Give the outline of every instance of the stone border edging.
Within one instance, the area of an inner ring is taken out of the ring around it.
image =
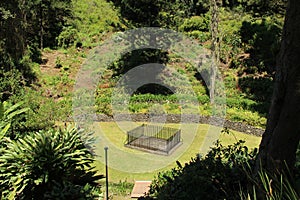
[[[196,115],[190,114],[171,114],[160,116],[152,116],[148,114],[130,114],[131,118],[132,119],[128,119],[128,115],[123,115],[121,114],[116,116],[118,121],[127,121],[131,120],[137,122],[148,122],[150,117],[155,117],[155,119],[164,118],[162,119],[166,121],[166,123],[184,123],[184,121],[191,122],[206,124],[219,125],[218,121],[219,122],[217,118],[213,119],[207,116]],[[258,128],[247,124],[242,122],[237,122],[231,121],[226,119],[224,122],[224,127],[226,127],[232,130],[238,131],[246,134],[258,136],[262,136],[262,135],[264,131],[262,128]],[[117,120],[104,114],[99,114],[95,117],[95,121],[102,122],[109,122]]]

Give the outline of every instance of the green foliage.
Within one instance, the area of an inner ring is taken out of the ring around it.
[[[41,49],[46,46],[51,47],[56,47],[55,39],[61,31],[66,19],[70,17],[70,0],[45,0],[23,1],[19,0],[11,1],[5,0],[0,2],[0,7],[2,11],[0,15],[1,19],[0,28],[0,65],[1,89],[1,93],[5,92],[7,96],[1,97],[2,100],[6,100],[10,94],[17,94],[14,89],[25,85],[29,85],[37,79],[33,71],[33,62],[41,62]],[[20,76],[21,77],[14,80],[20,80],[20,83],[13,82],[12,78]],[[15,76],[11,74],[16,73]],[[9,76],[5,78],[6,74]]]
[[[110,183],[109,186],[110,186],[109,190],[111,195],[113,196],[117,195],[118,196],[125,196],[130,195],[133,188],[134,184],[125,180],[123,181],[121,180],[117,183]]]
[[[88,0],[73,0],[72,3],[72,15],[75,17],[71,19],[65,25],[62,31],[57,39],[59,46],[64,48],[72,46],[92,47],[100,41],[102,37],[109,32],[113,31],[118,30],[122,27],[118,14],[111,4],[104,0],[96,0],[92,1]]]
[[[157,104],[161,105],[161,112],[168,114],[180,114],[182,108],[178,102],[178,98],[190,103],[183,108],[191,111],[192,114],[200,114],[206,116],[212,115],[212,110],[210,104],[210,99],[207,93],[205,86],[199,83],[200,82],[193,77],[194,69],[187,72],[192,83],[194,92],[195,92],[199,105],[199,113],[195,113],[198,105],[194,104],[190,95],[180,94],[170,94],[166,95],[162,94],[150,93],[151,89],[147,90],[149,93],[139,93],[137,92],[130,97],[129,107],[128,108],[131,113],[149,113],[153,107]],[[257,127],[265,127],[266,119],[266,114],[268,109],[266,100],[261,102],[257,99],[256,99],[246,95],[250,93],[244,93],[238,90],[238,85],[235,74],[231,71],[228,70],[225,74],[224,82],[226,87],[226,98],[227,112],[227,119],[234,121],[244,122]],[[97,90],[96,103],[98,113],[102,113],[110,116],[112,115],[111,100],[112,91],[113,91],[114,80],[110,79],[110,81],[104,80],[99,86]],[[111,76],[111,73],[107,73],[103,77]]]
[[[285,14],[285,10],[287,5],[287,0],[279,0],[261,1],[253,0],[254,3],[251,5],[250,3],[250,7],[253,9],[254,13],[256,11],[255,15],[265,15],[263,14],[269,15],[276,14],[283,15]]]
[[[191,18],[185,19],[183,23],[180,25],[178,29],[183,32],[187,33],[189,36],[199,40],[200,42],[204,42],[209,40],[211,37],[209,30],[210,18],[211,17],[207,14],[199,16],[192,16]]]
[[[28,86],[29,85],[36,80],[36,75],[34,71],[36,65],[35,64],[31,58],[33,54],[33,50],[29,46],[25,53],[24,51],[24,56],[18,60],[12,60],[11,58],[8,60],[1,60],[1,56],[6,57],[4,56],[9,56],[7,52],[3,52],[2,53],[0,49],[0,100],[4,101],[9,99],[11,96],[16,95],[20,95],[22,91],[24,86]],[[37,52],[36,52],[35,56],[39,57],[39,53]]]
[[[266,117],[262,117],[259,113],[255,112],[248,111],[241,108],[230,108],[226,110],[227,114],[227,118],[232,121],[243,122],[250,125],[258,127],[262,127],[264,128],[266,124]]]
[[[13,132],[10,131],[10,129],[12,125],[13,120],[19,115],[28,111],[28,108],[21,108],[21,106],[23,103],[24,102],[20,102],[14,105],[12,105],[8,102],[4,101],[5,102],[0,102],[0,140],[1,142],[4,137],[13,137]],[[0,146],[2,145],[1,143]]]
[[[22,82],[22,75],[18,70],[14,69],[8,71],[4,69],[1,69],[0,72],[0,100],[4,101],[9,99],[13,94],[20,94],[20,93],[22,90],[22,86],[25,84],[23,80]]]
[[[15,61],[19,60],[23,56],[27,46],[34,46],[39,43],[39,48],[43,48],[44,46],[55,47],[55,39],[61,31],[64,24],[71,15],[71,0],[37,0],[24,2],[19,0],[14,1],[1,1],[0,7],[11,14],[7,14],[2,18],[6,19],[0,25],[1,27],[0,32],[1,38],[5,38],[5,43],[8,55]]]
[[[244,21],[240,31],[241,38],[246,47],[246,52],[250,53],[250,58],[245,60],[246,68],[243,70],[248,73],[263,72],[265,71],[270,73],[275,70],[275,59],[280,47],[281,32],[283,24],[282,18],[274,17],[264,17],[261,19],[254,19],[251,21]]]
[[[183,31],[188,32],[196,30],[200,31],[207,32],[209,31],[209,27],[210,21],[209,15],[204,15],[200,16],[193,16],[190,18],[185,20],[183,24],[179,27],[179,30]]]
[[[55,63],[55,68],[62,68],[61,60],[60,57],[57,57]]]
[[[112,70],[114,74],[114,76],[119,76],[124,74],[135,67],[138,66],[149,63],[160,63],[164,64],[168,62],[168,52],[163,51],[158,49],[137,49],[139,50],[134,50],[124,55],[118,60],[111,64],[111,65],[107,68]]]
[[[254,111],[256,110],[255,107],[257,104],[258,103],[254,101],[249,99],[239,98],[232,98],[228,97],[230,98],[226,98],[226,102],[228,107],[231,108],[243,108],[247,110],[251,110]]]
[[[236,143],[225,147],[217,143],[204,158],[198,157],[194,158],[183,166],[177,161],[178,167],[166,172],[160,172],[152,183],[149,194],[146,197],[146,199],[158,199],[162,200],[167,199],[229,199],[254,200],[258,199],[273,200],[294,200],[299,199],[299,197],[294,180],[289,169],[285,169],[281,171],[276,171],[272,173],[262,169],[255,173],[255,160],[257,153],[257,149],[250,151],[244,146],[242,140]],[[229,130],[224,128],[223,133],[230,134]],[[296,173],[296,182],[299,177]],[[296,160],[299,162],[299,155]]]
[[[237,199],[238,195],[236,192],[240,189],[241,185],[246,185],[246,175],[243,170],[245,165],[254,163],[254,159],[257,152],[255,151],[249,151],[247,147],[243,145],[242,140],[232,145],[227,146],[229,147],[222,146],[218,141],[205,157],[201,158],[200,156],[194,158],[183,166],[177,161],[178,167],[166,172],[161,172],[153,182],[151,186],[149,196],[153,198],[162,200],[167,199],[225,199]]]
[[[160,4],[162,8],[161,9],[159,13],[159,23],[160,27],[164,27],[173,29],[177,30],[180,25],[187,19],[192,16],[198,16],[208,12],[209,8],[209,0],[176,0],[170,1],[162,0]]]
[[[278,176],[271,175],[266,172],[260,171],[259,174],[260,180],[262,183],[265,193],[266,199],[269,200],[273,200],[292,199],[298,199],[300,198],[296,191],[292,185],[292,182],[288,179],[286,174],[281,174]]]
[[[75,44],[76,44],[77,41],[79,36],[78,35],[78,30],[70,26],[66,27],[63,27],[63,29],[59,36],[57,37],[58,45],[59,46],[65,48],[67,48]]]
[[[253,174],[250,169],[247,173],[246,171],[250,184],[252,188],[244,191],[240,190],[240,198],[243,199],[253,200],[257,199],[274,200],[294,200],[299,199],[299,195],[297,191],[289,169],[285,167],[285,170],[279,171],[278,170],[272,173],[262,169],[259,170],[256,177]]]
[[[177,29],[182,22],[184,18],[187,18],[191,16],[205,14],[209,9],[209,0],[173,0],[169,1],[165,0],[157,0],[153,1],[145,0],[137,2],[130,0],[111,0],[120,10],[121,16],[128,20],[128,26],[140,27],[147,26],[157,26],[166,28]]]
[[[273,91],[273,78],[269,76],[266,76],[256,77],[252,75],[248,75],[250,76],[246,76],[239,78],[238,83],[240,89],[250,98],[256,101],[262,102],[266,101],[270,103],[272,95]]]
[[[65,200],[68,196],[73,199],[78,197],[77,195],[85,196],[84,192],[89,190],[83,188],[88,184],[94,186],[98,185],[97,181],[104,176],[96,175],[96,171],[93,170],[92,164],[94,160],[90,150],[86,146],[90,144],[88,140],[83,140],[88,137],[84,131],[76,128],[69,128],[65,130],[57,130],[41,131],[29,134],[15,141],[5,138],[6,148],[1,149],[0,163],[1,175],[0,173],[1,187],[3,195],[9,198],[34,199],[49,199],[57,197],[58,194],[53,191],[65,190],[69,193],[62,194]],[[77,191],[72,194],[75,190]]]
[[[256,0],[223,0],[223,7],[229,8],[233,10],[237,10],[241,12],[246,12],[250,13],[255,16],[261,16],[277,14],[282,15],[284,14],[287,1],[288,0],[270,0],[266,1]]]
[[[48,129],[54,126],[56,122],[60,121],[62,122],[67,121],[67,119],[71,114],[71,106],[72,106],[70,97],[65,97],[64,99],[58,100],[54,98],[48,98],[43,95],[43,91],[37,91],[28,87],[20,96],[15,96],[11,97],[11,102],[17,102],[22,101],[23,103],[22,108],[29,108],[28,112],[17,117],[13,122],[12,126],[15,134],[18,135],[22,135],[26,132],[37,131],[43,129]]]
[[[68,182],[64,181],[63,183],[59,183],[54,181],[53,186],[50,191],[46,191],[43,198],[47,199],[68,200],[72,199],[85,200],[95,200],[93,199],[100,197],[98,196],[102,196],[101,189],[100,187],[91,186],[90,184],[87,184],[83,186],[81,185],[76,185],[70,182]]]
[[[239,57],[244,53],[243,50],[243,45],[241,39],[240,32],[241,26],[242,28],[242,23],[244,20],[248,20],[252,16],[242,13],[238,13],[224,9],[220,9],[220,17],[219,28],[220,34],[219,32],[220,42],[220,58],[221,62],[226,63],[228,66],[233,67],[239,65],[240,60]]]

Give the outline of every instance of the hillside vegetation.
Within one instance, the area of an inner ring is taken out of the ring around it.
[[[279,48],[286,4],[285,0],[271,0],[267,1],[253,0],[223,0],[217,2],[217,10],[213,11],[209,0],[157,0],[153,1],[145,0],[31,0],[27,1],[15,0],[5,0],[0,2],[0,121],[1,157],[0,194],[8,199],[26,199],[34,194],[39,196],[44,189],[51,191],[45,194],[44,198],[70,198],[69,196],[57,197],[56,192],[64,189],[72,196],[72,191],[77,191],[78,198],[92,198],[91,195],[99,195],[97,181],[104,177],[97,175],[91,166],[95,159],[91,153],[84,147],[85,143],[79,138],[72,138],[71,134],[78,135],[83,130],[63,129],[61,125],[72,121],[72,103],[73,87],[77,77],[77,73],[96,47],[111,39],[115,34],[142,27],[160,27],[173,30],[198,42],[205,48],[211,49],[213,41],[212,22],[218,25],[217,37],[219,70],[225,84],[226,102],[226,118],[232,121],[243,122],[249,125],[264,128],[273,90],[273,82],[276,66],[276,58]],[[149,63],[160,63],[171,68],[172,72],[164,72],[157,80],[162,80],[166,77],[185,77],[196,95],[197,104],[189,104],[183,108],[194,114],[209,116],[215,114],[209,96],[209,83],[205,83],[203,78],[195,66],[174,53],[157,49],[139,49],[118,57],[104,68],[95,93],[95,113],[113,116],[112,103],[112,95],[117,84],[124,74],[137,66]],[[165,114],[180,114],[183,109],[176,94],[167,88],[156,84],[149,84],[137,89],[130,98],[128,109],[132,113]],[[194,159],[187,165],[193,173],[201,165],[217,167],[221,166],[223,171],[238,177],[242,170],[240,163],[252,162],[256,152],[248,151],[241,141],[232,146],[224,147],[218,143],[204,160]],[[179,163],[177,168],[163,174],[159,174],[150,194],[164,199],[163,192],[172,190],[172,185],[162,186],[170,179],[175,179],[181,174],[185,174],[185,168]],[[218,177],[209,181],[208,188],[213,187],[217,181],[228,184],[233,180],[215,173],[213,169],[206,177]],[[47,166],[43,161],[54,158],[52,164],[58,167],[56,173],[50,170],[40,175],[40,170]],[[60,175],[61,166],[69,169],[68,173],[75,173],[74,177]],[[218,189],[233,191],[237,188],[239,183],[224,188],[217,183]],[[22,163],[39,160],[22,171]],[[226,157],[228,152],[236,152],[237,162],[230,163],[236,157]],[[8,163],[13,163],[16,158],[18,161],[10,174]],[[171,79],[171,85],[178,85],[177,79]],[[228,193],[221,191],[221,196],[227,199]],[[55,152],[63,144],[64,151]],[[212,18],[216,11],[219,19]],[[51,138],[55,138],[54,143],[48,142]],[[216,157],[220,158],[215,162],[211,160]],[[27,152],[33,153],[27,158]]]
[[[2,53],[2,60],[1,99],[16,102],[22,100],[26,102],[23,106],[30,107],[32,111],[24,123],[34,129],[50,126],[56,121],[66,121],[71,115],[71,95],[76,73],[91,49],[107,39],[115,32],[141,26],[156,25],[181,32],[199,41],[204,47],[209,48],[211,39],[210,28],[211,15],[209,9],[209,3],[205,1],[189,5],[179,1],[173,4],[160,1],[161,8],[155,12],[151,9],[155,8],[154,2],[148,13],[153,13],[148,16],[154,18],[155,23],[136,21],[137,17],[130,18],[138,14],[133,5],[131,12],[122,11],[131,3],[109,2],[100,0],[88,1],[74,1],[70,2],[64,1],[64,4],[54,3],[54,7],[56,6],[67,11],[59,13],[61,21],[52,27],[51,19],[44,19],[48,29],[44,28],[43,39],[43,50],[41,50],[40,38],[29,35],[35,30],[28,30],[23,46],[28,46],[18,55],[12,55],[9,49],[4,46],[10,40],[3,40]],[[242,1],[234,3],[223,2],[219,9],[220,66],[226,88],[227,118],[234,121],[241,121],[255,126],[264,127],[271,96],[273,74],[275,67],[275,56],[278,51],[283,19],[283,7],[279,5],[274,8],[272,4],[262,6],[257,2],[247,3]],[[177,73],[186,75],[199,101],[200,115],[211,115],[211,109],[208,90],[205,84],[197,72],[196,68],[172,53],[162,53],[145,51],[133,52],[118,59],[106,68],[96,93],[97,112],[112,115],[110,96],[115,85],[121,75],[129,69],[161,56],[161,62],[175,69]],[[164,94],[164,88],[151,89],[150,87],[137,91],[130,100],[129,110],[133,113],[146,113],[162,105],[165,113],[180,113],[181,109],[177,99],[174,94]],[[36,27],[27,18],[28,27]],[[51,37],[47,38],[52,28],[56,30],[55,35],[51,31]],[[130,57],[140,57],[132,63]],[[11,20],[8,13],[3,19]],[[42,30],[36,30],[39,36]],[[32,20],[39,16],[34,15]],[[160,90],[154,94],[154,90]],[[32,96],[36,96],[33,101]],[[1,24],[5,27],[5,23]]]

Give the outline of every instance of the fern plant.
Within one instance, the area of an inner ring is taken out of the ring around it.
[[[71,188],[70,192],[75,188],[84,188],[87,184],[94,186],[99,185],[97,181],[103,177],[102,175],[96,175],[96,171],[91,167],[94,160],[93,156],[90,151],[86,147],[81,135],[85,135],[83,131],[75,128],[69,128],[65,130],[55,130],[41,131],[34,133],[28,135],[15,141],[5,137],[6,148],[1,149],[0,156],[0,187],[3,191],[3,195],[8,198],[33,199],[44,199],[46,193],[48,200],[52,190],[58,191],[57,187],[66,188]]]

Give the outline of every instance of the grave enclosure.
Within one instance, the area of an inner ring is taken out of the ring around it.
[[[148,125],[144,124],[134,129],[127,132],[127,140],[126,138],[125,146],[145,151],[152,153],[167,155],[171,154],[181,143],[181,131],[182,130],[173,128],[155,125]]]

